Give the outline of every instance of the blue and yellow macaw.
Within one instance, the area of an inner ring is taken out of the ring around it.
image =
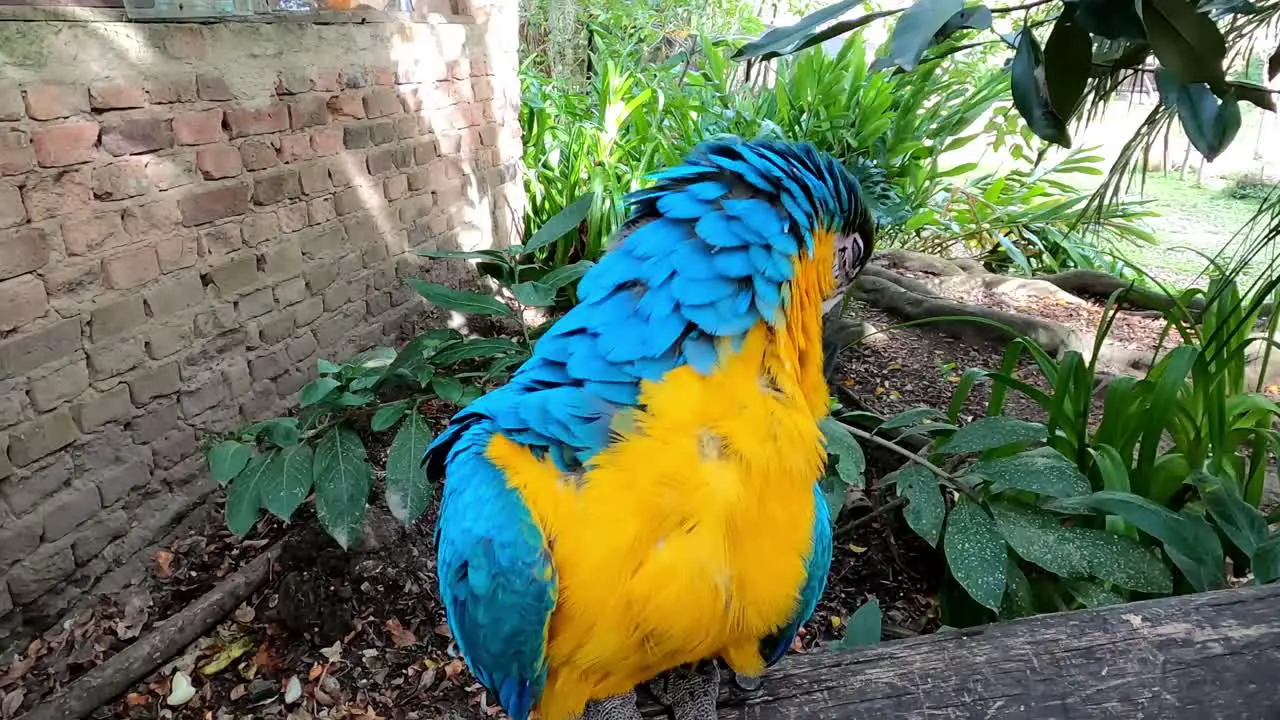
[[[580,280],[578,305],[553,324],[509,382],[460,410],[423,455],[429,478],[445,480],[437,533],[439,586],[453,638],[469,667],[514,720],[526,720],[535,710],[543,720],[639,718],[633,688],[646,682],[682,718],[714,718],[719,659],[741,675],[757,676],[783,656],[824,590],[832,549],[830,517],[818,483],[827,458],[818,424],[829,409],[821,340],[822,308],[861,271],[872,251],[874,225],[857,182],[838,161],[808,145],[732,139],[703,142],[679,165],[657,172],[654,186],[629,195],[630,216],[611,241],[616,245]]]

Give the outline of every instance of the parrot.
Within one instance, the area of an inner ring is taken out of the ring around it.
[[[607,249],[579,280],[576,305],[552,322],[508,380],[457,411],[420,457],[427,479],[443,486],[435,530],[437,585],[450,635],[467,667],[513,720],[638,720],[636,688],[645,687],[680,720],[715,719],[721,662],[742,677],[757,678],[782,658],[824,593],[832,556],[832,518],[819,484],[828,460],[820,425],[831,409],[821,338],[823,315],[863,269],[873,250],[875,223],[856,180],[836,158],[806,142],[721,136],[702,140],[675,162],[649,175],[650,185],[625,195],[626,217],[609,239]]]

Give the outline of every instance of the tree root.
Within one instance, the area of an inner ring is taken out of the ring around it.
[[[56,695],[24,715],[20,720],[77,720],[86,717],[104,704],[111,702],[166,661],[176,655],[207,632],[248,598],[266,581],[282,547],[277,543],[181,611],[154,627],[151,632],[72,683]]]

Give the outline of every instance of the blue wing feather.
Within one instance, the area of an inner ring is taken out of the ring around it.
[[[761,643],[761,655],[768,667],[776,664],[786,653],[801,627],[811,618],[824,591],[832,559],[833,541],[830,512],[825,498],[819,486],[814,484],[815,513],[813,532],[813,544],[807,565],[807,576],[801,593],[800,606],[796,615],[790,622],[776,633],[763,639]]]

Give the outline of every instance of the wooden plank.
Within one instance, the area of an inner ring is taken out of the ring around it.
[[[759,690],[722,689],[719,720],[843,720],[992,718],[1002,720],[1071,720],[1102,718],[1133,720],[1280,720],[1280,583],[1135,603],[1122,606],[1042,616],[966,630],[890,642],[875,647],[843,653],[822,651],[789,657],[767,673]],[[662,709],[648,703],[642,708],[645,717],[664,717]]]

